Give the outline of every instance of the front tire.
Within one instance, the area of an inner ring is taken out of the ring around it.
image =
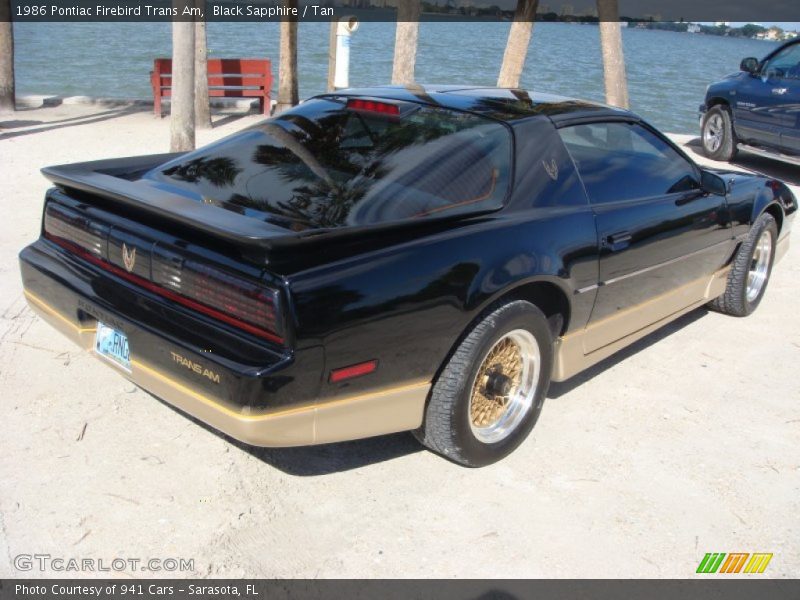
[[[754,223],[746,240],[739,248],[733,262],[724,293],[709,304],[712,309],[729,315],[742,317],[751,314],[758,307],[765,293],[771,272],[778,233],[776,221],[769,213],[763,213]]]
[[[723,105],[716,105],[709,109],[703,119],[701,130],[702,147],[706,156],[711,159],[721,161],[730,161],[734,159],[737,153],[737,141],[729,109]]]
[[[524,441],[538,419],[550,381],[553,361],[553,344],[549,326],[544,314],[528,301],[513,301],[497,308],[480,321],[461,342],[440,373],[433,386],[422,427],[413,433],[423,445],[459,464],[471,467],[480,467],[496,462],[509,454]]]

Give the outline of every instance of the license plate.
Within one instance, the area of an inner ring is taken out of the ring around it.
[[[95,350],[99,355],[129,372],[131,371],[130,364],[130,355],[127,337],[125,334],[98,321],[96,331]]]

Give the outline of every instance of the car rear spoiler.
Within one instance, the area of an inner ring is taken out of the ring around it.
[[[202,202],[195,198],[158,187],[139,178],[143,173],[182,155],[173,153],[114,159],[48,167],[42,169],[42,174],[57,186],[101,197],[119,205],[203,232],[233,244],[268,248],[281,243],[297,241],[298,234],[277,225]]]
[[[190,195],[183,195],[176,187],[172,190],[159,187],[157,183],[141,178],[143,174],[182,155],[182,153],[164,154],[122,158],[47,167],[42,170],[43,176],[66,191],[72,190],[103,198],[114,204],[201,232],[239,247],[266,252],[274,258],[281,250],[315,252],[316,245],[340,240],[344,243],[355,238],[374,237],[388,239],[387,234],[394,232],[399,233],[413,229],[417,234],[452,227],[456,222],[479,218],[498,209],[461,214],[430,217],[423,220],[411,219],[385,223],[331,228],[310,229],[297,232],[267,221],[208,204]]]

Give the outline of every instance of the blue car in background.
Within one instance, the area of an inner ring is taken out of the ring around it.
[[[704,151],[709,158],[722,161],[732,161],[739,150],[779,159],[800,165],[800,39],[795,39],[781,46],[761,60],[752,57],[741,60],[740,72],[708,86],[704,104],[700,106],[701,118],[701,138]]]

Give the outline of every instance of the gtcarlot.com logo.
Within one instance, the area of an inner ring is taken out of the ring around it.
[[[739,573],[752,574],[763,574],[774,554],[770,553],[706,553],[697,568],[696,573],[709,574],[735,574]]]
[[[174,558],[150,558],[146,559],[117,557],[109,560],[92,558],[76,557],[55,557],[49,554],[18,554],[13,559],[14,567],[19,571],[84,572],[182,572],[194,570],[194,559]]]

